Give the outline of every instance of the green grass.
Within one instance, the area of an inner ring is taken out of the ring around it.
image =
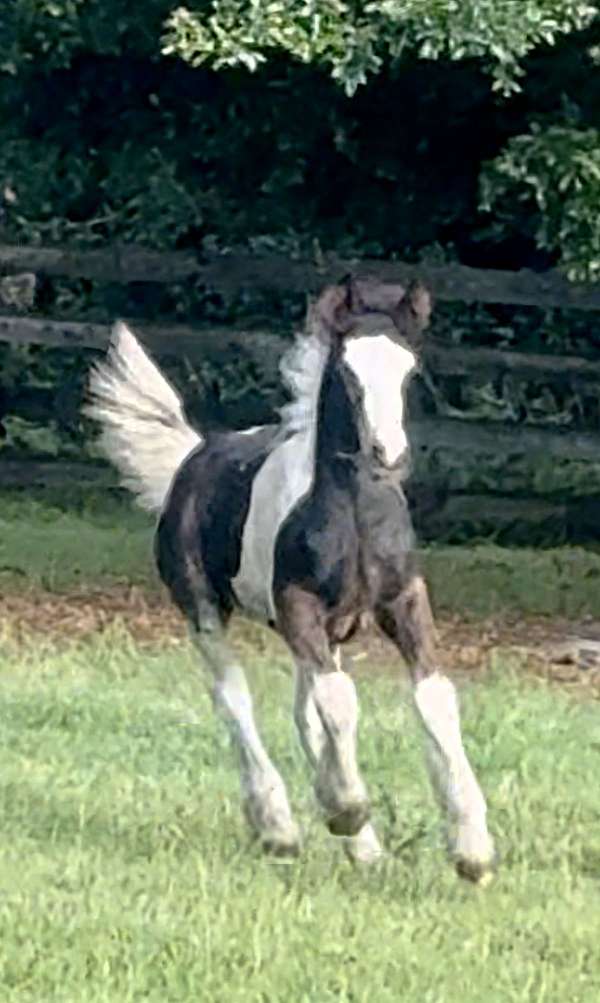
[[[360,756],[390,859],[372,872],[353,868],[323,830],[314,811],[306,768],[292,731],[289,668],[279,653],[247,657],[264,735],[288,782],[297,815],[306,833],[306,853],[296,862],[278,863],[262,857],[250,840],[240,815],[237,778],[224,730],[214,717],[192,654],[186,647],[139,650],[125,634],[117,632],[60,650],[38,641],[21,650],[5,642],[0,668],[1,749],[0,798],[0,995],[3,1003],[101,1003],[210,1001],[214,1003],[386,1003],[509,1003],[513,1001],[590,1002],[600,999],[600,939],[598,935],[598,898],[600,890],[600,717],[594,704],[576,703],[546,684],[520,681],[507,665],[498,665],[484,682],[462,687],[466,743],[490,800],[490,820],[503,860],[497,882],[484,892],[460,883],[446,861],[422,763],[420,739],[404,686],[387,677],[360,675],[361,723]]]
[[[153,519],[129,505],[105,499],[101,502],[92,496],[93,504],[76,506],[72,509],[32,495],[11,492],[0,496],[0,586],[39,586],[52,590],[63,590],[90,584],[108,585],[121,582],[140,584],[155,582],[152,554]]]
[[[123,583],[156,586],[157,580],[152,558],[153,520],[128,504],[93,493],[80,492],[74,484],[71,506],[68,497],[30,493],[7,492],[0,494],[0,588],[41,586],[51,590],[67,590],[80,585]],[[520,614],[577,617],[588,615],[600,617],[600,554],[585,548],[564,548],[542,551],[525,548],[509,549],[488,545],[465,547],[431,547],[423,552],[426,573],[437,608],[467,616],[480,617],[507,611]]]

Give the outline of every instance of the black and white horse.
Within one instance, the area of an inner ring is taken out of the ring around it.
[[[382,851],[370,818],[370,805],[356,760],[357,698],[353,680],[340,668],[339,647],[369,615],[399,648],[411,671],[416,709],[425,729],[433,786],[448,820],[451,853],[460,874],[478,882],[489,879],[495,854],[486,823],[486,804],[463,748],[455,688],[439,669],[427,590],[418,566],[411,522],[401,484],[408,452],[403,417],[405,387],[416,365],[422,336],[432,310],[429,295],[421,285],[401,287],[349,280],[326,289],[309,311],[306,329],[283,359],[281,372],[292,394],[278,425],[203,435],[187,423],[179,397],[124,324],[116,324],[108,360],[92,372],[90,414],[103,425],[102,446],[143,508],[159,514],[154,550],[161,578],[189,622],[191,633],[209,671],[214,703],[227,721],[239,753],[245,807],[249,823],[265,847],[276,853],[296,852],[300,841],[283,780],[267,753],[257,727],[244,671],[225,634],[230,617],[235,610],[275,627],[290,648],[296,667],[294,715],[301,742],[315,775],[315,792],[330,831],[341,837],[349,856],[358,861],[376,861]]]

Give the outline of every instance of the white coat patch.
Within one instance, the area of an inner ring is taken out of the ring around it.
[[[238,600],[246,612],[264,621],[275,619],[272,586],[275,543],[280,527],[297,502],[309,492],[313,480],[317,406],[323,371],[328,355],[327,345],[316,336],[301,336],[282,360],[281,371],[294,399],[282,411],[281,438],[259,471],[253,483],[250,504],[242,538],[240,569],[232,585]]]

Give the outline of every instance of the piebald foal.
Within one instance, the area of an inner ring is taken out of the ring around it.
[[[102,446],[144,508],[160,514],[154,543],[160,576],[189,622],[191,633],[209,671],[214,702],[228,724],[239,753],[245,809],[251,826],[266,848],[277,853],[296,853],[300,841],[283,780],[267,753],[257,727],[244,671],[225,634],[230,616],[236,609],[275,628],[289,645],[296,665],[295,720],[303,748],[315,773],[315,792],[331,832],[342,837],[351,858],[368,863],[382,854],[356,758],[357,700],[354,682],[339,666],[338,646],[351,637],[364,617],[371,615],[404,656],[411,673],[416,708],[425,729],[434,790],[448,819],[451,853],[460,874],[477,882],[489,879],[495,851],[486,826],[486,804],[464,750],[454,685],[439,671],[428,593],[417,564],[411,520],[401,486],[407,454],[403,417],[404,393],[431,310],[430,297],[422,286],[401,287],[349,280],[325,290],[309,312],[306,331],[284,357],[281,370],[293,398],[282,410],[279,425],[202,436],[187,423],[178,396],[123,323],[116,326],[108,360],[92,372],[90,414],[103,425]]]

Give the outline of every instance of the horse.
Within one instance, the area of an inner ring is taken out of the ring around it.
[[[414,532],[404,490],[409,454],[405,423],[406,387],[419,362],[433,304],[427,288],[414,280],[408,288],[350,276],[324,289],[308,311],[305,327],[279,364],[291,400],[279,410],[279,422],[238,431],[199,432],[186,419],[180,397],[123,321],[115,324],[107,358],[92,368],[86,412],[103,426],[99,444],[141,506],[157,516],[153,550],[160,578],[189,625],[190,634],[207,670],[214,706],[227,723],[239,757],[243,807],[252,831],[267,852],[297,855],[302,844],[283,780],[261,739],[243,666],[226,636],[230,618],[237,612],[272,627],[289,647],[295,666],[294,722],[313,774],[315,795],[329,831],[340,839],[350,860],[366,864],[378,861],[384,853],[372,822],[369,797],[357,763],[357,695],[353,680],[341,665],[340,648],[366,621],[376,625],[395,646],[409,668],[415,709],[423,727],[432,787],[445,817],[449,852],[459,876],[486,885],[495,871],[495,849],[486,823],[486,802],[463,747],[456,688],[441,669],[427,587],[418,561]]]

